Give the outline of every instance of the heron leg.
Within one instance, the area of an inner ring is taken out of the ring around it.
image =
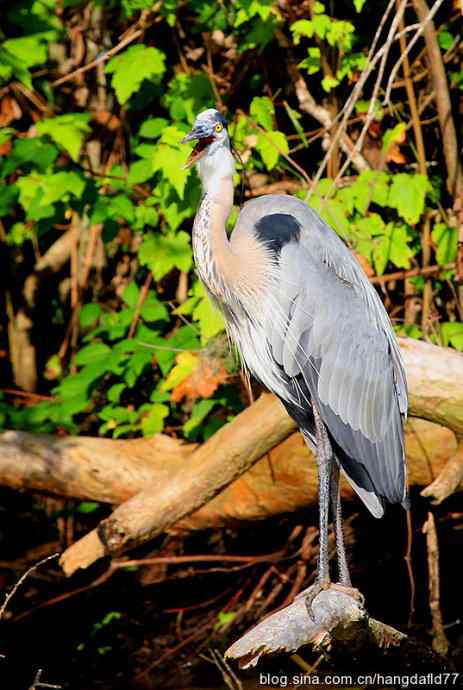
[[[328,529],[330,498],[331,470],[333,459],[332,451],[326,428],[321,418],[320,413],[314,403],[313,408],[315,424],[317,451],[317,458],[319,485],[319,553],[317,578],[319,585],[330,583],[328,541]]]
[[[332,466],[330,484],[330,493],[332,510],[336,544],[337,558],[339,577],[339,582],[349,588],[352,586],[347,559],[344,537],[342,519],[341,499],[340,494],[340,470],[339,463],[334,459]]]

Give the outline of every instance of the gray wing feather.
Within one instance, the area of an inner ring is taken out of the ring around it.
[[[255,200],[252,208],[241,213],[248,216],[248,223],[262,215],[285,211],[297,219],[302,229],[299,242],[290,242],[282,247],[279,258],[280,272],[277,301],[281,312],[281,319],[272,319],[266,330],[273,357],[290,379],[301,374],[313,400],[318,405],[338,451],[337,455],[354,488],[375,515],[382,514],[381,499],[397,502],[406,502],[406,483],[403,438],[403,423],[407,410],[407,392],[405,374],[399,348],[388,317],[378,296],[352,254],[333,231],[304,203],[292,197],[274,196]]]

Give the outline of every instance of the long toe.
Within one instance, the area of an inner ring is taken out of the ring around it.
[[[340,583],[330,583],[330,589],[333,589],[342,592],[358,601],[361,605],[365,605],[365,598],[363,594],[356,588]]]

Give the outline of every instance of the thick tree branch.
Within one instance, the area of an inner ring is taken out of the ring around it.
[[[0,435],[0,484],[20,490],[31,489],[75,498],[120,504],[149,486],[157,486],[159,491],[189,462],[196,447],[158,433],[153,439],[112,440],[87,437],[61,438],[24,432],[9,431]],[[265,455],[248,471],[198,510],[174,525],[170,530],[178,533],[264,519],[276,515],[314,506],[318,499],[317,471],[314,459],[299,433],[295,432]],[[454,433],[445,428],[423,420],[412,419],[406,427],[406,448],[409,485],[421,487],[437,483],[450,466],[457,450],[457,441]],[[342,482],[343,500],[350,500],[355,497],[349,484]],[[452,490],[463,489],[463,484],[458,481]]]

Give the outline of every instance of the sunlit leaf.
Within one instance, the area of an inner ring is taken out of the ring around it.
[[[81,146],[85,136],[90,130],[88,123],[91,116],[87,113],[73,113],[58,116],[51,118],[42,120],[37,123],[37,131],[41,134],[46,134],[52,138],[57,144],[68,152],[73,160],[77,161]]]
[[[139,44],[130,47],[122,53],[112,58],[106,66],[105,72],[113,75],[112,78],[112,85],[115,91],[118,100],[121,104],[126,103],[133,94],[138,91],[144,79],[159,81],[165,70],[165,54],[156,48]]]
[[[251,103],[250,109],[250,113],[257,123],[267,130],[273,130],[274,106],[270,98],[266,97],[254,97]]]
[[[400,173],[393,176],[389,194],[389,206],[396,209],[401,217],[408,223],[413,225],[417,223],[424,210],[425,199],[426,195],[430,188],[429,181],[424,175],[418,174],[412,175],[404,173]]]
[[[139,250],[139,256],[141,263],[147,265],[152,272],[156,280],[160,280],[171,270],[175,267],[183,271],[187,271],[191,268],[192,262],[192,255],[189,235],[185,231],[181,231],[176,234],[172,233],[165,235],[157,233],[145,237],[144,241]]]

